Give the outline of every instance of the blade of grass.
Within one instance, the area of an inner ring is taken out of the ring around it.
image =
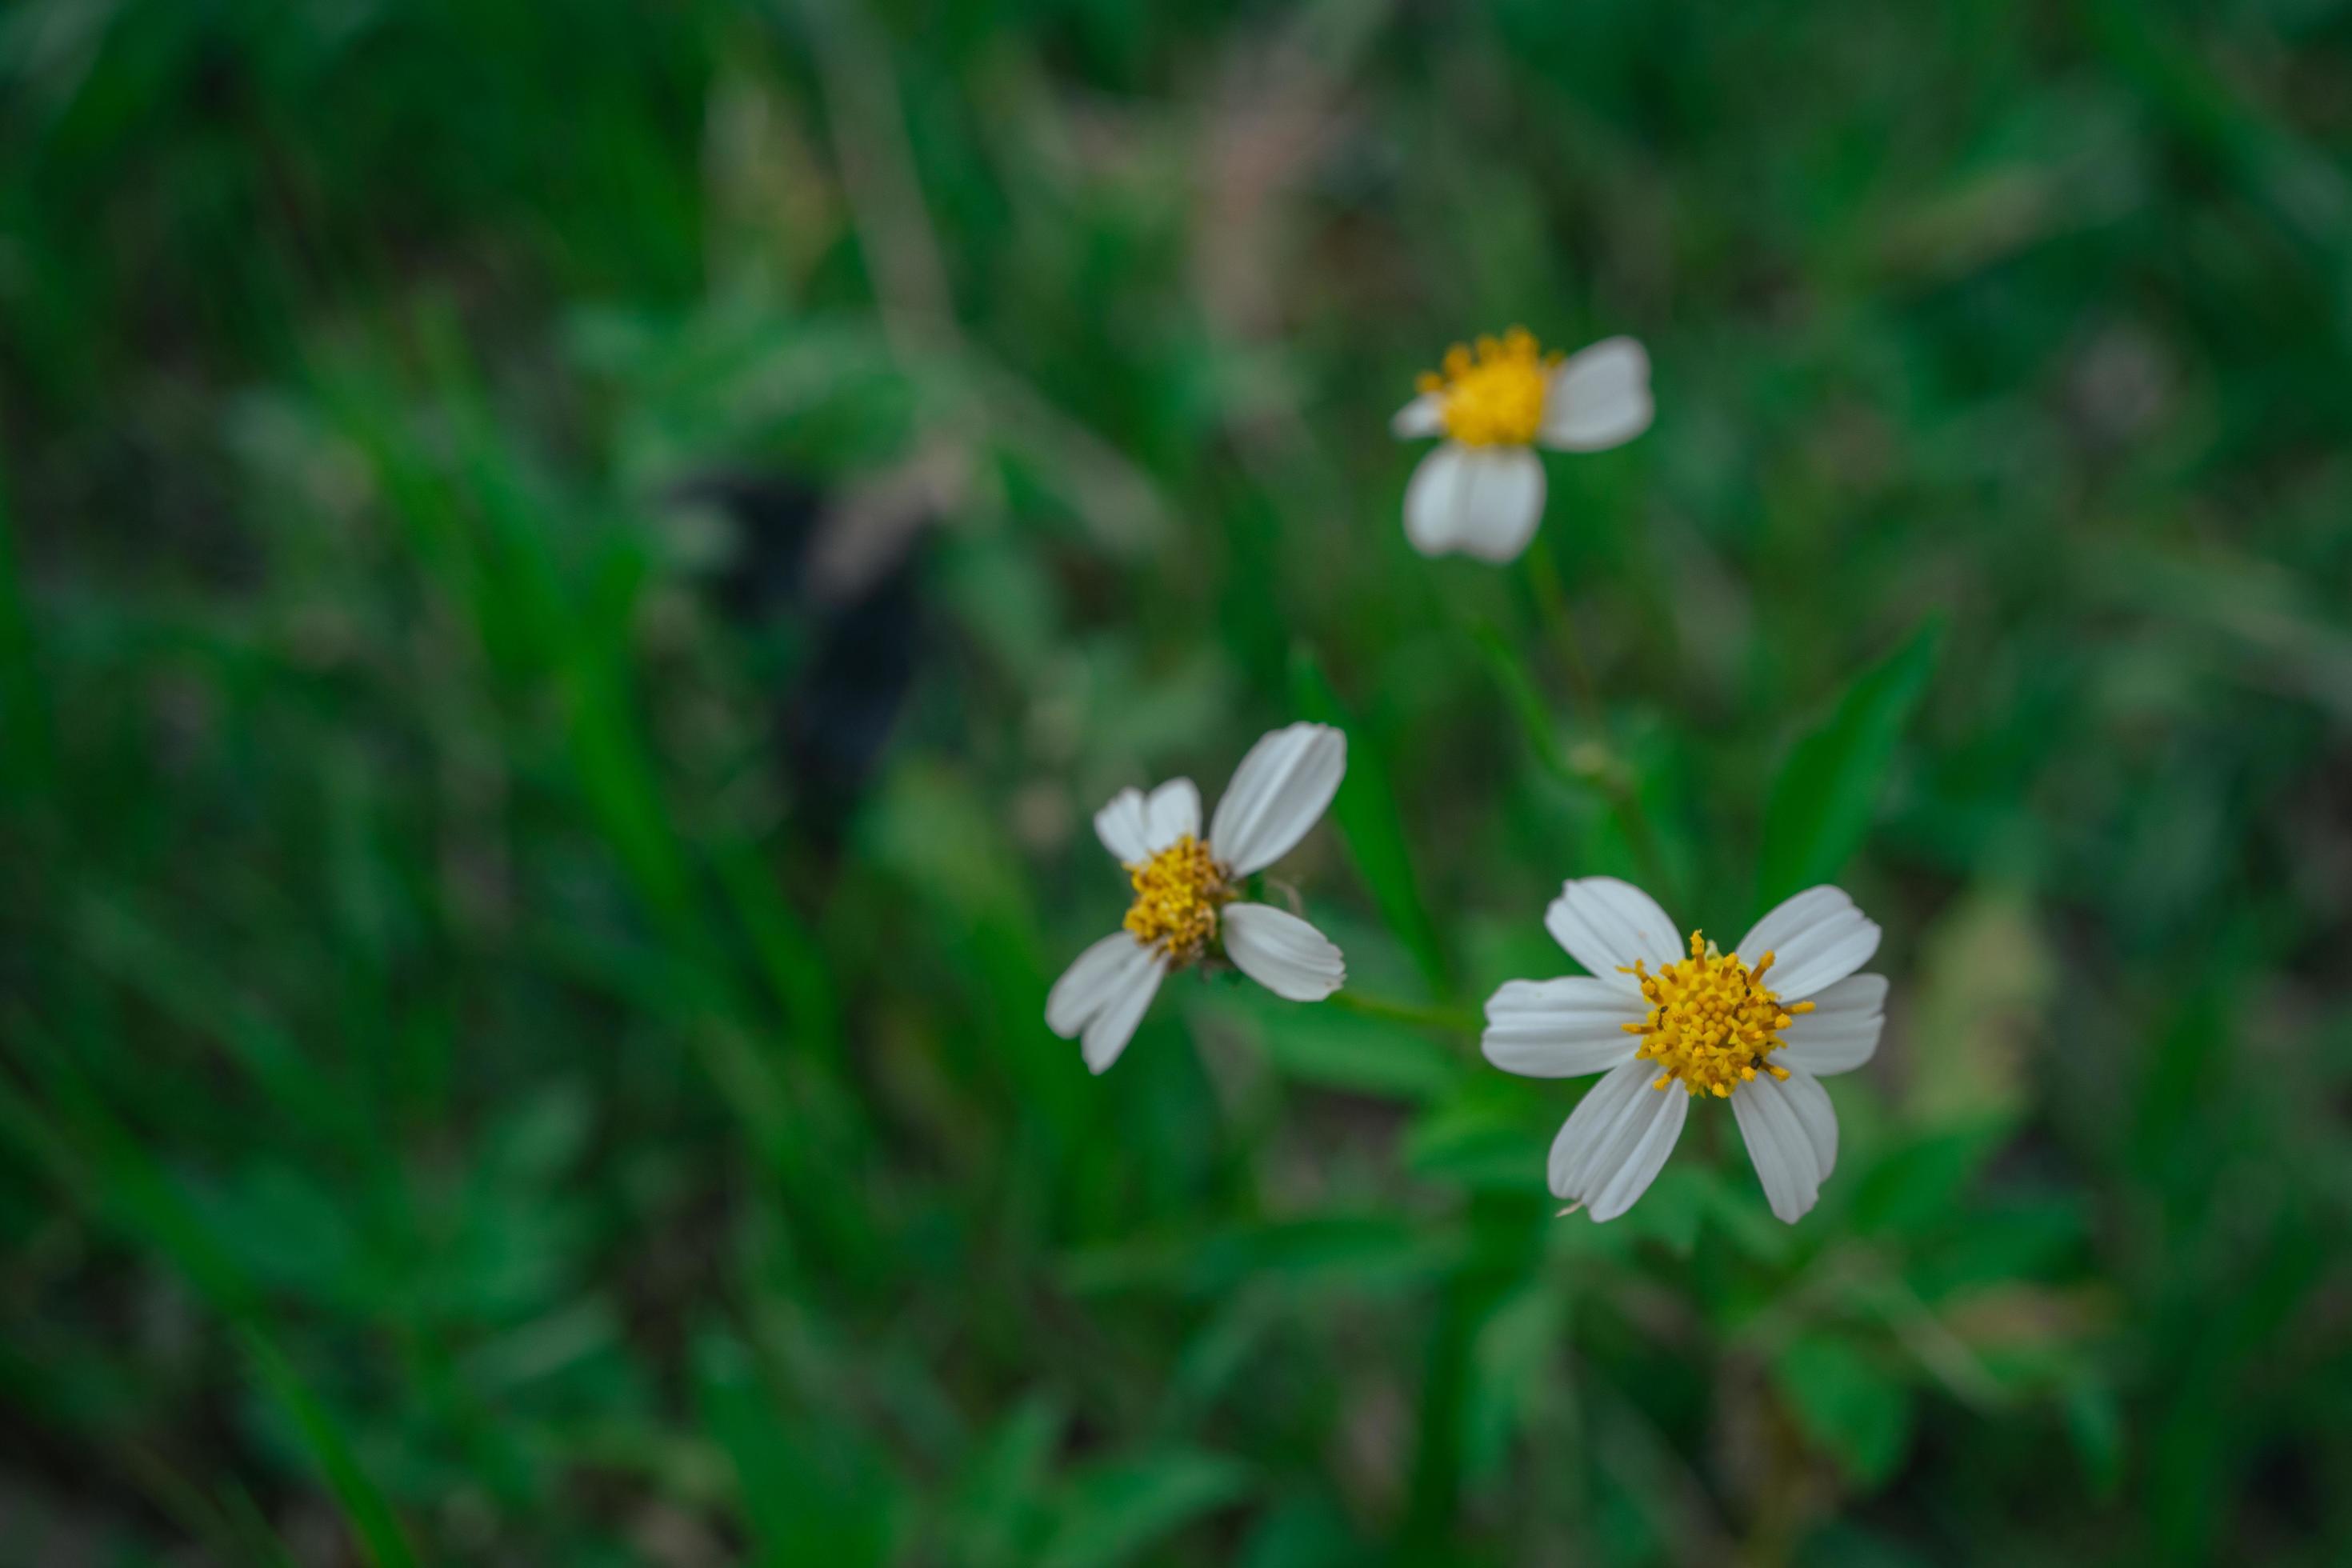
[[[216,1043],[282,1113],[287,1126],[304,1129],[347,1149],[381,1152],[381,1129],[350,1085],[322,1068],[278,1021],[220,974],[208,970],[190,944],[173,942],[131,905],[93,888],[73,914],[76,951],[92,972],[121,986],[183,1026]]]
[[[51,719],[44,689],[37,669],[35,642],[16,538],[7,470],[0,465],[0,776],[21,799],[47,800],[53,794],[56,770]]]
[[[1478,1014],[1468,1008],[1417,1005],[1370,997],[1344,990],[1327,999],[1335,1006],[1367,1016],[1449,1035],[1476,1035],[1481,1026]]]
[[[1941,630],[1941,620],[1930,617],[1891,654],[1861,673],[1845,690],[1829,719],[1797,742],[1775,781],[1767,804],[1759,875],[1759,907],[1766,907],[1803,888],[1832,879],[1860,846],[1872,822],[1905,725],[1930,679]]]
[[[257,1321],[247,1321],[236,1335],[258,1381],[294,1421],[371,1561],[379,1568],[411,1568],[418,1562],[390,1506],[360,1463],[346,1433]]]
[[[782,1008],[801,1046],[837,1067],[841,1066],[843,1043],[838,1006],[819,944],[753,847],[738,841],[713,847],[709,858],[747,936],[778,1005]]]
[[[62,1052],[51,1047],[37,1052],[58,1115],[42,1115],[6,1078],[0,1078],[0,1134],[74,1200],[94,1200],[95,1211],[137,1247],[159,1256],[214,1310],[245,1353],[263,1390],[302,1434],[358,1541],[377,1568],[409,1568],[417,1562],[389,1503],[358,1461],[348,1436],[278,1349],[256,1286],[213,1238],[138,1141],[103,1106]],[[12,1018],[11,1037],[23,1043],[37,1035],[28,1018]]]
[[[1373,738],[1351,718],[1311,650],[1302,645],[1292,651],[1291,681],[1295,705],[1302,716],[1341,729],[1349,737],[1348,768],[1331,808],[1332,817],[1387,924],[1413,957],[1432,992],[1441,997],[1453,994],[1453,983],[1443,945],[1414,875],[1403,825],[1385,756]]]

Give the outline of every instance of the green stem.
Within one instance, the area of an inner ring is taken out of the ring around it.
[[[1540,611],[1560,647],[1576,700],[1589,720],[1598,725],[1602,712],[1598,693],[1582,654],[1561,576],[1547,541],[1538,532],[1527,553],[1528,574]]]
[[[1598,790],[1607,799],[1653,889],[1662,897],[1671,897],[1675,890],[1663,855],[1636,790],[1612,750],[1601,742],[1572,756],[1562,752],[1548,710],[1526,668],[1491,626],[1482,623],[1473,627],[1473,636],[1486,655],[1541,766],[1570,787]]]
[[[1612,796],[1620,823],[1653,884],[1663,897],[1673,898],[1675,893],[1665,861],[1634,784],[1628,778],[1612,778]]]
[[[1390,1001],[1343,990],[1328,998],[1331,1004],[1359,1015],[1444,1033],[1459,1035],[1478,1033],[1483,1026],[1478,1016],[1465,1010]]]
[[[1604,710],[1582,653],[1561,574],[1547,540],[1538,532],[1527,554],[1529,579],[1542,615],[1561,650],[1570,682],[1585,720],[1598,731],[1604,730]],[[1671,893],[1664,859],[1633,783],[1623,776],[1612,750],[1598,772],[1601,784],[1612,799],[1623,832],[1661,894]]]

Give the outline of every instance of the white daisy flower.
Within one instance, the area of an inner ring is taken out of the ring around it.
[[[1558,1078],[1605,1072],[1569,1118],[1549,1152],[1549,1188],[1603,1222],[1625,1212],[1654,1179],[1680,1133],[1691,1100],[1704,1094],[1728,1100],[1774,1215],[1791,1224],[1811,1209],[1835,1161],[1839,1130],[1821,1078],[1863,1065],[1878,1046],[1887,980],[1857,972],[1877,949],[1882,932],[1840,889],[1821,885],[1792,896],[1763,917],[1728,954],[1694,931],[1685,951],[1673,922],[1648,894],[1615,878],[1569,880],[1546,913],[1547,930],[1591,975],[1506,983],[1488,1002],[1482,1051],[1492,1064],[1522,1076]]]
[[[1457,552],[1499,564],[1517,558],[1533,537],[1542,510],[1547,480],[1534,446],[1569,451],[1598,451],[1623,444],[1646,430],[1653,416],[1647,354],[1630,336],[1608,339],[1565,358],[1544,354],[1534,336],[1515,326],[1500,339],[1481,336],[1475,348],[1456,343],[1445,355],[1442,372],[1423,374],[1417,397],[1393,416],[1392,432],[1403,439],[1444,435],[1448,439],[1422,460],[1409,483],[1404,504],[1407,538],[1421,554],[1434,556]]]
[[[1122,930],[1087,947],[1057,981],[1047,998],[1046,1023],[1062,1038],[1079,1037],[1086,1065],[1098,1075],[1118,1058],[1164,977],[1217,952],[1250,977],[1286,1000],[1320,1001],[1339,989],[1346,977],[1341,952],[1308,922],[1284,910],[1236,900],[1243,880],[1288,852],[1319,819],[1332,800],[1345,771],[1346,736],[1335,728],[1303,722],[1264,735],[1241,762],[1202,839],[1198,791],[1188,778],[1165,783],[1147,795],[1130,787],[1113,798],[1094,818],[1099,838],[1128,872],[1135,893]]]

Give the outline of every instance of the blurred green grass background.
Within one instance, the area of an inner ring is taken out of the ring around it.
[[[2332,3],[1818,5],[958,4],[15,0],[0,39],[0,1558],[14,1563],[942,1563],[2341,1561],[2352,1548],[2352,1010],[2342,955],[2352,929],[2352,22]],[[1542,1152],[1581,1086],[1508,1079],[1478,1062],[1468,1018],[1501,980],[1567,972],[1538,916],[1564,875],[1654,877],[1622,827],[1638,798],[1678,918],[1728,934],[1805,871],[1836,875],[1885,925],[1894,1008],[1878,1061],[1835,1085],[1845,1148],[1813,1215],[1775,1224],[1722,1115],[1617,1224],[1555,1218]],[[1213,793],[1261,730],[1326,714],[1351,731],[1349,793],[1287,868],[1388,1018],[1185,977],[1101,1080],[1041,1023],[1046,985],[1123,906],[1087,818],[1114,788],[1188,772]],[[877,769],[834,821],[778,756],[772,710],[810,661],[805,622],[723,614],[706,570],[730,536],[671,499],[709,473],[924,489],[913,679]],[[1655,360],[1656,427],[1621,452],[1553,460],[1545,536],[1600,701],[1581,703],[1534,576],[1410,553],[1388,416],[1450,341],[1516,321],[1562,347],[1632,331]]]

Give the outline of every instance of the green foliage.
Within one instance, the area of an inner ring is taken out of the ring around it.
[[[2340,143],[2352,53],[2326,6],[1801,7],[961,5],[946,6],[15,0],[0,21],[0,1558],[34,1563],[779,1563],[2332,1561],[2352,1555],[2347,998],[2352,473],[2352,199]],[[1893,999],[1879,1058],[1837,1080],[1838,1168],[1801,1225],[1773,1219],[1725,1108],[1705,1105],[1642,1203],[1600,1226],[1545,1192],[1546,1151],[1587,1086],[1507,1078],[1478,1057],[1479,1005],[1501,981],[1570,971],[1539,919],[1563,877],[1625,875],[1718,938],[1782,891],[1835,879],[1883,925]],[[1114,789],[1182,773],[1213,797],[1253,738],[1302,716],[1346,729],[1352,763],[1329,820],[1269,875],[1346,949],[1349,991],[1306,1008],[1223,974],[1173,979],[1117,1068],[1097,1079],[1041,1022],[1049,984],[1122,906],[1088,819]],[[781,752],[777,714],[824,640],[804,610],[733,615],[712,581],[752,544],[679,487],[716,473],[931,500],[912,576],[914,679],[873,773],[836,814]],[[1415,557],[1399,524],[1414,446],[1386,423],[1448,342],[1518,321],[1559,347],[1633,332],[1655,363],[1656,426],[1621,450],[1550,457],[1541,546],[1516,568]]]
[[[1055,1568],[1098,1568],[1132,1560],[1188,1521],[1232,1502],[1246,1489],[1246,1470],[1230,1459],[1206,1453],[1173,1449],[1101,1466],[1076,1478],[1060,1525],[1039,1561]]]
[[[1843,1340],[1810,1334],[1791,1342],[1772,1361],[1774,1381],[1807,1434],[1831,1452],[1855,1479],[1870,1486],[1885,1482],[1900,1462],[1910,1433],[1911,1406],[1903,1384],[1876,1367],[1866,1355]]]
[[[1772,784],[1763,825],[1759,911],[1807,887],[1833,880],[1863,842],[1874,817],[1905,724],[1927,689],[1942,628],[1940,622],[1930,619],[1886,658],[1865,669],[1846,688],[1829,720],[1800,739]]]
[[[1350,720],[1313,655],[1302,648],[1293,652],[1291,687],[1299,716],[1336,726],[1349,734],[1349,766],[1329,814],[1391,931],[1412,953],[1428,987],[1442,994],[1449,990],[1448,966],[1437,930],[1416,884],[1407,845],[1407,833],[1390,780],[1390,769],[1374,736]]]

